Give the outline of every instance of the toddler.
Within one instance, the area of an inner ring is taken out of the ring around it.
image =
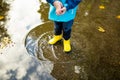
[[[49,19],[53,21],[54,21],[54,35],[52,39],[50,39],[48,43],[53,45],[54,44],[60,40],[63,39],[64,52],[70,52],[71,50],[71,42],[70,44],[71,31],[75,16],[76,16],[76,12],[78,5],[81,1],[82,0],[46,0],[49,4],[50,5],[49,14]]]

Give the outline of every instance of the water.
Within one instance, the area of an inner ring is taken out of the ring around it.
[[[119,9],[120,1],[118,0],[117,0],[117,4],[114,0],[88,0],[90,1],[84,0],[79,6],[79,10],[78,8],[77,14],[73,27],[71,40],[72,48],[72,52],[69,54],[64,53],[63,50],[63,42],[61,41],[59,42],[55,45],[48,45],[48,41],[51,37],[52,39],[53,31],[53,22],[48,20],[47,16],[48,10],[48,4],[40,0],[13,0],[15,1],[10,0],[6,2],[11,4],[10,9],[7,16],[5,26],[12,42],[7,47],[3,48],[0,52],[2,53],[0,56],[0,80],[53,80],[57,79],[58,80],[119,80],[120,78],[120,54],[119,50],[120,46],[119,40],[120,42],[120,26],[119,28],[120,22],[120,17],[119,19],[120,11],[120,7]],[[99,27],[103,28],[106,31],[102,33],[100,29],[99,31]]]
[[[53,64],[50,62],[49,61],[45,62],[40,62],[37,58],[33,57],[28,54],[24,45],[25,37],[28,32],[35,26],[41,23],[42,23],[40,19],[40,14],[36,12],[39,8],[40,4],[38,0],[34,1],[35,0],[13,0],[10,6],[10,11],[8,13],[8,18],[9,18],[6,22],[5,28],[6,27],[8,32],[10,36],[10,38],[13,43],[9,44],[9,45],[2,49],[1,48],[1,53],[4,53],[0,55],[0,80],[34,80],[48,80],[46,79],[52,80],[55,78],[50,75],[50,74],[53,67]],[[27,7],[26,5],[27,3]]]
[[[84,68],[86,64],[86,59],[87,61],[85,54],[82,54],[86,52],[85,51],[80,49],[84,48],[85,49],[87,45],[85,40],[76,39],[77,36],[83,37],[84,39],[84,36],[74,32],[72,36],[73,40],[71,41],[73,41],[72,45],[73,45],[72,47],[73,51],[69,54],[64,53],[63,50],[63,45],[62,41],[53,46],[48,44],[48,40],[52,38],[53,33],[52,31],[53,29],[51,28],[53,24],[52,22],[47,22],[44,24],[40,25],[33,29],[29,32],[26,38],[26,42],[25,42],[27,50],[29,54],[36,57],[41,61],[50,61],[55,64],[54,65],[53,71],[55,72],[50,73],[54,76],[55,75],[57,79],[62,79],[64,78],[69,79],[73,78],[74,79],[83,79],[87,80],[87,74]],[[60,75],[59,75],[58,70],[60,70],[59,72],[64,71],[61,73],[65,73]],[[76,72],[76,66],[81,68],[82,69],[78,69],[77,68],[77,72]],[[69,77],[65,75],[69,75],[73,77]],[[44,32],[40,32],[40,30],[42,31]],[[79,41],[80,43],[76,42]],[[72,73],[70,74],[67,73]],[[57,77],[56,75],[57,73]],[[78,47],[79,46],[81,47]],[[70,68],[67,68],[68,67]],[[67,72],[68,71],[70,72]],[[78,71],[79,73],[78,72],[77,74]]]

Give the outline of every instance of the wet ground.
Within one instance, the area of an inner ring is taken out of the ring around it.
[[[9,3],[11,6],[9,12],[6,5],[5,7],[1,1],[0,9],[4,8],[5,10],[6,11],[2,10],[0,16],[4,16],[5,18],[0,20],[2,21],[0,22],[4,22],[3,28],[1,25],[0,27],[1,29],[0,34],[4,37],[1,37],[1,43],[7,42],[10,45],[4,45],[2,49],[0,49],[2,54],[0,56],[0,80],[7,80],[5,79],[12,80],[55,80],[53,79],[61,80],[120,80],[120,42],[120,25],[120,7],[119,9],[120,1],[118,0],[117,1],[111,0],[88,0],[90,1],[84,0],[79,6],[79,10],[78,8],[77,14],[73,27],[71,41],[72,46],[72,50],[71,54],[67,54],[63,52],[63,48],[62,41],[53,46],[54,45],[48,45],[47,42],[52,36],[53,34],[53,23],[47,19],[48,8],[48,4],[44,3],[45,2],[31,0],[27,0],[23,2],[22,0],[17,0],[11,1],[13,0],[9,1],[6,1],[6,3],[10,2]],[[6,15],[2,15],[7,12],[8,14]],[[28,4],[27,6],[26,8],[26,3]]]

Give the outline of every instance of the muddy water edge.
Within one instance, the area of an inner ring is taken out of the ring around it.
[[[0,0],[0,18],[1,16],[0,23],[0,44],[4,43],[4,41],[3,41],[5,37],[10,38],[7,32],[7,29],[4,27],[6,19],[7,13],[9,10],[9,4],[7,4],[4,0]],[[1,48],[3,48],[1,44],[0,47]],[[5,45],[7,45],[6,43]]]

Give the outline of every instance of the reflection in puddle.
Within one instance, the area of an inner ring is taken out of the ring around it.
[[[76,80],[77,79],[82,79],[87,80],[87,74],[86,69],[83,69],[85,68],[80,66],[85,66],[86,58],[85,54],[82,54],[86,52],[82,50],[86,50],[88,45],[87,46],[87,41],[85,40],[85,36],[82,35],[78,33],[74,32],[73,31],[72,38],[72,49],[73,49],[71,53],[72,54],[67,54],[63,52],[63,42],[61,41],[59,42],[55,45],[49,45],[48,43],[49,39],[51,39],[53,34],[52,30],[53,30],[52,28],[53,24],[52,22],[48,22],[44,24],[42,24],[40,25],[30,31],[26,37],[25,45],[27,50],[29,54],[33,56],[38,58],[41,61],[49,61],[54,63],[54,67],[52,72],[51,73],[51,74],[56,77],[54,78],[60,79],[64,78],[69,79],[71,79],[71,77],[65,75],[69,75],[67,74],[71,73],[72,77],[73,78]],[[61,73],[65,73],[60,75],[62,76],[59,76],[59,78],[55,75],[59,75],[62,70],[63,72]],[[67,68],[69,64],[70,65],[72,66],[68,68]],[[76,38],[79,37],[81,38]],[[59,72],[58,70],[59,68]],[[75,29],[75,26],[74,27]],[[76,66],[77,65],[79,66]],[[67,72],[68,71],[70,72]]]
[[[24,40],[25,36],[29,30],[31,30],[35,26],[41,23],[42,23],[40,19],[40,14],[36,11],[38,10],[40,5],[39,0],[10,0],[6,3],[11,3],[10,7],[10,11],[8,13],[8,18],[5,25],[5,28],[7,28],[7,30],[13,43],[15,43],[14,46],[10,47],[7,47],[1,50],[0,51],[1,53],[5,53],[0,55],[0,80],[49,80],[47,79],[52,80],[54,79],[50,74],[53,68],[53,63],[49,62],[50,61],[42,62],[38,61],[36,58],[29,55],[28,54],[24,46]]]

